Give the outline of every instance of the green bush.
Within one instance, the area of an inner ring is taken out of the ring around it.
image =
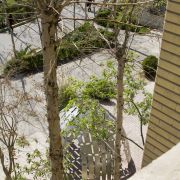
[[[143,60],[142,64],[145,75],[148,79],[153,80],[155,79],[156,73],[158,62],[158,58],[152,55],[149,56],[148,56]]]
[[[95,19],[96,23],[104,27],[109,28],[116,28],[114,27],[118,26],[123,30],[127,29],[127,27],[130,31],[140,33],[140,34],[149,32],[149,29],[146,27],[138,27],[134,25],[137,25],[137,21],[136,16],[133,16],[131,20],[132,21],[132,25],[129,25],[125,24],[128,20],[128,19],[126,16],[124,19],[123,15],[123,11],[121,8],[117,13],[115,19],[113,17],[113,11],[109,9],[102,9],[98,11]],[[115,21],[118,21],[124,22],[124,24],[122,23],[120,24]],[[122,21],[122,16],[124,20]],[[113,21],[114,19],[114,23]]]
[[[4,16],[0,15],[0,28],[4,28],[6,25],[5,24],[5,20]]]
[[[165,13],[167,1],[165,0],[154,0],[152,6],[149,7],[150,14],[151,13],[157,15],[164,15]]]
[[[4,74],[7,75],[11,76],[14,75],[21,73],[30,73],[39,70],[41,70],[43,66],[43,61],[42,52],[38,53],[32,52],[35,50],[30,50],[30,46],[26,47],[26,48],[16,52],[16,58],[12,58],[11,60],[7,61],[7,62],[4,67]]]
[[[113,79],[116,72],[114,72],[114,67],[109,67],[113,65],[109,63],[108,65],[107,63],[107,69],[104,70],[101,78],[97,78],[96,76],[91,76],[89,81],[85,82],[79,81],[75,79],[68,79],[68,82],[63,84],[59,87],[59,91],[58,95],[59,99],[59,109],[60,111],[66,107],[74,106],[74,102],[80,101],[80,102],[85,99],[103,100],[108,101],[116,96],[116,86],[115,88],[116,81]]]
[[[85,23],[85,24],[76,29],[72,32],[63,37],[62,41],[58,48],[58,54],[57,58],[58,64],[66,63],[71,60],[71,61],[75,58],[77,58],[83,55],[86,55],[93,52],[95,50],[99,48],[109,48],[109,47],[104,39],[100,38],[100,34],[99,33],[94,26],[90,23]],[[43,64],[43,58],[42,53],[41,51],[37,53],[34,52],[29,50],[29,47],[28,47],[18,52],[17,53],[17,60],[13,58],[5,64],[4,70],[4,74],[11,74],[13,75],[19,73],[30,73],[38,70],[42,70]],[[102,34],[106,37],[105,38],[109,40],[113,48],[114,38],[114,33],[106,31],[107,30],[99,30],[101,34]]]
[[[18,4],[13,4],[14,2],[12,3],[8,3],[8,6],[6,10],[7,12],[13,14],[13,18],[15,23],[21,22],[22,20],[26,20],[25,19],[33,16],[34,9],[32,8],[30,7],[32,6],[24,6],[19,4],[17,5]],[[3,22],[5,21],[4,17],[5,19],[5,16],[0,14],[0,29],[5,27],[7,25]],[[4,11],[2,7],[0,7],[0,13],[3,13]]]
[[[4,74],[7,75],[11,76],[16,74],[21,73],[25,71],[26,71],[27,65],[25,62],[17,60],[18,59],[13,59],[9,61],[5,64],[4,70]]]
[[[66,107],[68,105],[69,101],[77,97],[76,93],[76,89],[72,87],[74,86],[71,84],[71,85],[67,83],[68,84],[65,84],[59,87],[58,95],[59,105],[59,111],[60,111]]]
[[[114,85],[113,81],[106,79],[108,78],[103,78],[97,79],[99,78],[92,76],[94,77],[91,77],[90,81],[86,83],[85,88],[84,86],[83,94],[86,96],[88,96],[94,99],[103,100],[109,100],[115,97],[116,93],[115,88],[115,83]]]
[[[86,23],[65,36],[58,50],[58,62],[61,63],[71,59],[77,58],[83,55],[86,55],[93,52],[95,50],[93,49],[102,48],[108,48],[108,46],[106,42],[101,38],[99,33],[91,23],[87,23],[86,21]],[[114,33],[99,29],[100,33],[104,35],[111,43],[112,47],[113,45],[113,41]],[[76,45],[76,46],[74,45],[75,43]]]
[[[114,27],[114,23],[110,21],[108,21],[108,19],[111,20],[112,18],[111,17],[112,13],[110,9],[102,9],[98,11],[96,15],[96,23],[102,26],[112,28]]]

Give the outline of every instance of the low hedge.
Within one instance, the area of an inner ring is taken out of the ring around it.
[[[137,27],[137,21],[136,16],[133,16],[132,20],[132,25],[123,24],[119,24],[115,21],[121,21],[121,20],[123,16],[123,10],[121,9],[117,12],[115,20],[113,17],[113,11],[110,9],[102,9],[97,12],[95,20],[97,24],[98,24],[104,27],[109,28],[116,28],[114,27],[118,26],[123,30],[127,29],[128,27],[131,32],[136,32],[142,34],[140,33],[145,33],[149,32],[149,29],[146,27]],[[122,22],[126,23],[127,22],[127,18],[126,16]]]
[[[13,4],[8,4],[7,10],[6,8],[7,13],[12,14],[13,14],[13,17],[14,23],[18,23],[27,18],[34,16],[34,9],[29,6],[26,6],[14,4],[12,3]],[[5,19],[5,15],[1,14],[0,15],[0,29],[5,28],[6,26]],[[3,7],[1,5],[0,9],[0,13],[4,13]]]
[[[109,47],[106,42],[103,38],[101,38],[99,33],[94,26],[90,23],[86,23],[81,26],[65,36],[63,38],[58,48],[58,65],[64,64],[72,60],[81,56],[89,54],[100,48],[107,48]],[[42,70],[43,64],[43,58],[41,50],[40,52],[33,54],[35,53],[22,53],[17,59],[13,58],[6,63],[4,67],[4,74],[14,75],[20,73],[30,73]],[[100,33],[104,35],[106,39],[108,39],[113,48],[114,37],[114,33],[106,31],[107,30],[100,30]]]
[[[154,0],[151,6],[149,6],[149,12],[152,14],[160,16],[165,14],[167,2],[166,0]]]
[[[72,87],[73,81],[71,85],[69,84],[68,83],[60,86],[58,92],[58,101],[59,101],[58,105],[59,111],[60,111],[66,107],[68,105],[69,101],[77,97],[76,91],[73,87],[73,85]]]
[[[110,19],[111,21],[112,17],[111,19],[112,14],[110,9],[101,9],[103,10],[99,10],[96,15],[95,19],[96,23],[104,27],[114,28],[112,27],[114,27],[114,23],[110,21],[107,20]]]
[[[43,57],[41,52],[31,55],[32,54],[26,55],[24,55],[20,58],[16,58],[18,59],[13,58],[6,63],[4,67],[4,74],[10,76],[22,73],[27,73],[36,72],[40,70],[42,70],[43,66]]]
[[[89,81],[85,82],[76,80],[77,79],[68,79],[68,82],[65,83],[60,85],[58,92],[58,98],[59,104],[58,102],[59,111],[60,111],[69,105],[74,105],[74,102],[90,99],[92,99],[100,101],[110,101],[111,99],[116,97],[116,92],[117,94],[116,87],[116,82],[111,79],[105,77],[102,72],[102,77],[100,78],[95,76],[91,76]]]
[[[156,72],[158,64],[158,58],[152,55],[149,56],[148,56],[143,60],[142,64],[145,76],[150,80],[154,80],[156,76]]]
[[[83,93],[84,95],[89,97],[93,99],[103,100],[104,101],[108,101],[116,96],[116,91],[114,82],[111,80],[106,79],[108,78],[103,78],[91,77],[90,81],[86,83],[84,88]]]

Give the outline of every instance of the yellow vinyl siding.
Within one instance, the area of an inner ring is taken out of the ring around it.
[[[164,31],[163,35],[160,55],[155,86],[150,121],[149,123],[143,159],[142,163],[142,167],[147,165],[153,160],[160,156],[161,154],[166,152],[180,141],[180,0],[169,0],[168,2],[166,14],[165,19]]]

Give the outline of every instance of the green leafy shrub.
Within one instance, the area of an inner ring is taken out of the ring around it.
[[[93,76],[90,80],[85,86],[83,93],[86,96],[88,96],[94,99],[103,100],[109,100],[115,97],[116,93],[115,89],[115,85],[112,81],[105,78],[102,78],[98,79],[97,77]]]
[[[165,14],[166,7],[167,1],[165,0],[154,0],[152,6],[149,7],[150,14],[151,13],[157,15],[161,15]]]
[[[111,16],[112,14],[110,9],[102,9],[98,11],[96,15],[96,23],[102,26],[112,28],[114,27],[114,23],[110,21],[107,20],[110,19],[111,20],[112,19]]]
[[[58,95],[59,105],[59,111],[60,111],[66,107],[68,105],[69,101],[77,97],[76,90],[75,81],[70,80],[70,83],[68,83],[64,84],[59,87]]]
[[[59,110],[60,110],[64,109],[67,105],[71,106],[72,105],[73,107],[73,101],[77,101],[77,99],[81,100],[84,99],[88,99],[105,100],[106,101],[116,97],[116,82],[114,76],[115,78],[116,70],[110,60],[107,64],[107,68],[105,68],[100,79],[94,76],[91,76],[89,81],[85,82],[79,81],[75,79],[68,79],[68,82],[63,84],[59,87],[59,95],[58,93],[59,101]]]
[[[151,55],[147,57],[143,60],[142,64],[145,75],[148,79],[153,80],[155,79],[156,73],[158,62],[158,58],[152,55]]]
[[[125,24],[128,22],[128,17],[123,17],[123,10],[119,8],[119,10],[116,14],[116,16],[114,19],[113,15],[113,11],[109,9],[102,9],[97,12],[96,19],[95,18],[96,23],[104,27],[109,28],[116,28],[114,27],[118,26],[123,30],[128,29],[133,32],[137,32],[141,34],[144,33],[148,33],[149,31],[150,30],[146,27],[137,27],[137,21],[136,16],[133,16],[131,20],[132,22],[132,24],[130,25]],[[122,22],[124,22],[124,24],[122,23],[118,23],[119,21]]]
[[[4,16],[0,15],[0,28],[4,28],[6,25],[5,24],[5,20]],[[0,10],[0,12],[1,12],[1,11]]]
[[[114,123],[108,114],[105,110],[100,104],[98,100],[87,98],[83,98],[83,100],[81,99],[76,99],[74,102],[74,106],[78,108],[78,114],[67,123],[66,128],[64,128],[62,132],[64,136],[70,136],[74,138],[74,140],[78,136],[83,132],[90,132],[92,136],[93,139],[98,140],[107,140],[110,136],[111,138],[112,134],[109,130],[114,130]],[[68,128],[70,126],[75,128]],[[71,108],[73,107],[68,107]]]
[[[17,60],[18,59],[13,59],[9,61],[5,64],[4,70],[3,70],[5,75],[7,75],[11,76],[16,74],[21,73],[25,71],[27,67],[27,64],[25,62]]]
[[[85,83],[84,84],[84,88],[82,92],[83,96],[99,100],[103,100],[108,101],[113,98],[115,98],[116,94],[116,78],[115,78],[117,74],[116,71],[116,69],[112,61],[108,61],[105,68],[102,73],[101,77],[91,76],[89,81]]]
[[[101,48],[108,48],[108,46],[105,40],[101,38],[99,33],[96,29],[91,23],[87,22],[81,26],[65,36],[59,48],[58,60],[64,60],[64,56],[67,59],[80,56],[83,54],[88,54],[94,51],[94,49]],[[114,35],[114,33],[104,30],[100,29],[100,33],[104,35],[106,39],[108,39],[111,43],[111,45],[113,45]],[[76,47],[75,45],[76,43]]]
[[[28,46],[24,49],[20,49],[22,50],[16,52],[16,58],[13,58],[6,63],[4,69],[4,74],[7,75],[15,75],[21,73],[29,73],[38,70],[42,69],[43,63],[43,58],[41,52],[37,54],[35,50],[30,50],[30,46]]]
[[[103,38],[100,37],[100,34],[104,35],[104,37],[110,41],[111,47],[113,47],[114,39],[114,33],[106,31],[107,30],[100,30],[99,29],[100,33],[97,31],[95,27],[90,23],[86,23],[76,29],[72,32],[63,37],[62,41],[58,48],[58,51],[57,60],[60,65],[68,62],[83,55],[86,55],[93,52],[97,49],[100,48],[109,48],[108,44],[106,42]],[[17,53],[17,59],[13,58],[6,63],[4,69],[4,74],[10,74],[12,75],[20,73],[28,73],[35,72],[41,70],[42,70],[43,64],[43,56],[41,51],[37,53],[38,52],[31,51],[30,52],[29,47],[28,47],[18,52]]]
[[[29,73],[30,72],[42,70],[43,66],[43,57],[41,52],[34,54],[31,55],[31,54],[24,57],[23,60],[26,64],[27,62],[27,67],[28,65],[27,69]]]
[[[33,17],[32,16],[34,12],[34,10],[35,9],[31,8],[31,6],[25,6],[18,4],[19,5],[15,4],[13,3],[15,2],[7,2],[8,4],[8,6],[6,10],[8,13],[13,14],[13,19],[15,23],[18,23],[27,18]],[[0,14],[0,29],[5,27],[6,25],[7,24],[3,23],[4,21],[4,17],[6,17],[2,14],[1,16]],[[3,7],[0,7],[0,13],[3,13],[4,12]]]

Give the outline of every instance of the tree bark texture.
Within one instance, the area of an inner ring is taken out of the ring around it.
[[[117,112],[116,133],[115,150],[115,162],[114,179],[116,180],[120,180],[121,175],[120,171],[121,167],[121,157],[120,153],[121,149],[121,134],[122,130],[123,114],[123,108],[124,104],[123,95],[123,87],[124,89],[123,83],[124,65],[124,61],[123,57],[117,57],[118,64],[117,79]]]
[[[56,71],[57,67],[56,45],[56,31],[58,19],[58,15],[51,14],[47,11],[46,15],[44,10],[44,14],[41,14],[42,36],[43,59],[44,79],[44,84],[47,106],[47,119],[49,127],[49,131],[50,147],[49,152],[51,164],[52,180],[62,180],[63,178],[63,152],[61,135],[60,126],[60,122],[58,106],[58,94],[57,75]]]

